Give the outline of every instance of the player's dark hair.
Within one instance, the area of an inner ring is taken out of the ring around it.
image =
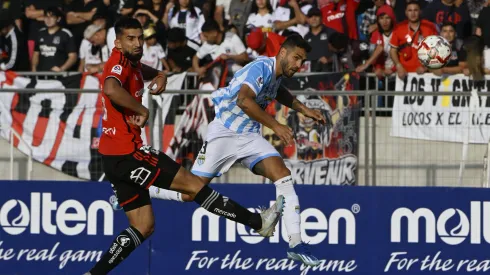
[[[44,14],[45,16],[51,14],[59,18],[64,16],[63,15],[63,14],[59,8],[52,6],[50,6],[44,10]]]
[[[303,49],[308,53],[310,52],[312,48],[311,47],[306,40],[304,40],[302,36],[298,34],[294,33],[288,36],[287,36],[286,40],[282,43],[281,48],[290,49],[295,48],[293,47],[298,47]]]
[[[220,31],[220,27],[218,23],[214,20],[213,19],[210,19],[206,20],[201,29],[202,32],[216,31]]]
[[[345,34],[337,32],[335,32],[331,34],[328,40],[332,47],[337,50],[345,49],[348,47],[349,41],[349,37]]]
[[[407,7],[410,5],[417,5],[420,9],[421,7],[421,5],[419,1],[417,0],[408,0],[406,4],[406,8]]]
[[[464,45],[463,47],[466,52],[467,58],[466,62],[471,75],[474,80],[483,80],[484,77],[483,58],[484,45],[483,40],[480,36],[472,35],[464,41]]]
[[[182,42],[186,40],[185,30],[184,29],[175,27],[176,28],[171,28],[167,33],[167,38],[168,42]]]
[[[128,29],[142,29],[142,27],[140,23],[137,19],[129,17],[123,17],[116,22],[114,27],[115,29],[116,36],[118,36],[122,34],[123,30]]]

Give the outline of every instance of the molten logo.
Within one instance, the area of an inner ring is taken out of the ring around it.
[[[65,235],[73,236],[80,234],[85,231],[87,235],[97,235],[97,223],[100,219],[99,213],[102,212],[103,222],[103,231],[104,235],[113,235],[113,212],[112,207],[108,202],[100,200],[95,201],[86,209],[83,204],[76,200],[72,199],[60,202],[52,201],[52,193],[41,193],[31,192],[30,206],[20,200],[13,199],[6,202],[0,207],[0,225],[7,234],[14,235],[19,235],[28,230],[32,234],[41,234],[41,229],[45,234],[55,235],[59,232]],[[17,213],[19,213],[16,217],[12,217]]]
[[[26,204],[19,200],[8,200],[2,207],[0,213],[0,224],[7,233],[11,235],[17,235],[22,233],[26,229],[29,224],[30,218],[29,210]],[[12,223],[9,222],[8,217],[8,213],[18,205],[16,204],[20,205],[21,211],[20,215],[16,218],[12,220]]]
[[[347,209],[337,209],[326,216],[321,210],[314,208],[309,208],[305,209],[301,212],[302,236],[303,241],[307,242],[313,245],[326,241],[330,244],[335,244],[344,243],[348,245],[356,245],[356,219],[355,215],[360,212],[360,205],[354,204],[351,210]],[[225,221],[225,227],[220,221],[220,217],[212,214],[202,208],[198,208],[194,213],[192,217],[192,241],[200,241],[217,242],[221,241],[230,242],[237,242],[237,239],[249,244],[256,244],[262,242],[265,238],[242,225],[230,220]],[[266,240],[270,243],[279,243],[281,237],[284,242],[288,242],[289,237],[286,231],[286,226],[281,225],[281,219],[276,227],[276,234],[272,237]],[[249,208],[250,212],[257,212],[257,209]],[[345,228],[345,232],[341,233],[339,232],[341,228]],[[205,227],[206,223],[208,227],[206,231]],[[207,231],[207,234],[202,234]],[[224,240],[220,239],[224,237]]]
[[[436,235],[438,235],[443,242],[450,245],[458,245],[462,243],[470,236],[470,244],[481,244],[482,232],[485,241],[490,244],[490,218],[487,216],[490,215],[490,202],[483,202],[475,201],[471,201],[470,218],[462,210],[453,208],[446,209],[436,218],[432,210],[425,208],[420,208],[414,211],[407,208],[399,208],[394,211],[391,218],[391,241],[397,243],[401,242],[401,236],[402,228],[401,224],[404,217],[407,221],[407,239],[409,243],[419,243],[419,222],[423,219],[425,223],[425,243],[436,243]],[[459,223],[448,231],[447,226],[448,222],[457,217],[459,218]],[[482,215],[484,219],[482,223]]]

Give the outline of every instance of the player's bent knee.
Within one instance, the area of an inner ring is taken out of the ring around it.
[[[132,226],[138,230],[145,238],[145,239],[152,235],[152,234],[154,231],[154,220],[152,221],[140,222],[131,224],[131,226]]]
[[[170,189],[177,191],[189,196],[187,199],[193,201],[198,192],[204,187],[205,183],[201,178],[197,176],[182,168],[181,168],[175,177],[170,187]],[[184,202],[186,198],[183,197]]]

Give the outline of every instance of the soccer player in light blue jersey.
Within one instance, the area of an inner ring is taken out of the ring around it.
[[[209,183],[215,177],[219,176],[228,171],[235,162],[239,161],[256,174],[266,177],[275,184],[277,195],[283,195],[285,199],[285,205],[283,219],[289,238],[289,247],[287,254],[289,258],[303,262],[305,265],[314,266],[319,264],[319,260],[310,253],[307,246],[301,239],[299,201],[294,188],[291,173],[278,152],[261,134],[261,125],[271,128],[286,146],[293,141],[293,131],[286,125],[282,125],[264,110],[273,99],[286,106],[291,108],[320,123],[326,124],[326,118],[317,110],[310,109],[295,98],[286,89],[278,89],[284,77],[292,77],[300,68],[311,48],[305,40],[299,35],[290,35],[283,44],[277,56],[272,58],[260,57],[237,72],[227,87],[221,88],[212,93],[216,117],[209,125],[206,140],[192,168],[192,173],[201,177],[205,183]],[[172,191],[160,189],[152,189],[152,197],[185,201],[193,201],[188,195],[178,194]]]

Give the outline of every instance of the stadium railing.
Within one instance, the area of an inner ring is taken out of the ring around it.
[[[375,75],[367,75],[366,86],[370,90],[342,91],[325,91],[295,90],[291,92],[296,95],[322,95],[331,96],[356,95],[360,97],[362,108],[359,131],[357,136],[358,148],[358,167],[357,184],[362,185],[423,186],[459,186],[458,172],[462,158],[461,153],[463,144],[454,142],[443,142],[393,137],[390,132],[396,126],[392,124],[391,117],[393,110],[390,104],[390,99],[397,95],[406,95],[405,92],[388,91],[388,85],[381,89]],[[490,145],[486,144],[469,144],[468,156],[465,162],[465,176],[462,182],[462,186],[486,186],[488,182],[483,174],[488,174],[486,153]],[[264,182],[262,178],[254,175],[239,165],[232,168],[230,172],[215,181],[220,182],[260,183]],[[469,94],[462,92],[411,92],[413,96],[466,96]],[[28,89],[21,89],[16,92],[47,92],[78,93],[83,91],[77,89],[50,90]],[[211,92],[192,89],[185,89],[181,90],[170,90],[166,92],[184,95],[208,94]],[[97,93],[99,90],[83,90],[84,93]],[[162,145],[159,135],[157,142]],[[385,83],[391,82],[388,78]],[[189,77],[195,77],[192,73]],[[375,83],[373,88],[373,77]]]

